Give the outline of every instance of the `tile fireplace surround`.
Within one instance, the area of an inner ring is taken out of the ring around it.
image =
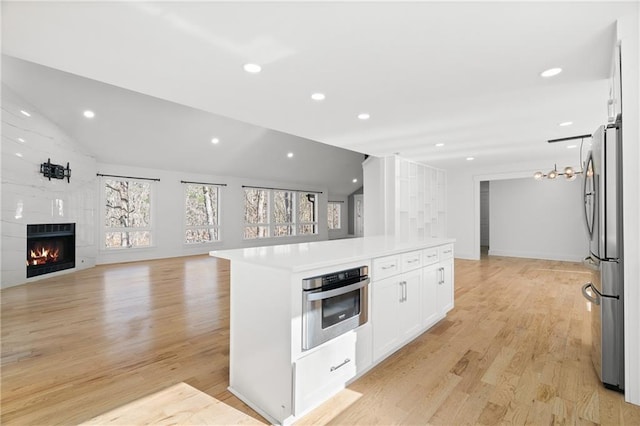
[[[1,225],[2,253],[0,283],[3,288],[52,276],[51,274],[34,276],[27,278],[25,253],[27,246],[27,226],[33,224],[75,224],[74,267],[52,273],[60,274],[95,266],[97,251],[96,235],[97,217],[97,169],[96,160],[84,152],[83,148],[49,120],[41,115],[30,105],[15,94],[10,88],[2,84],[2,169],[1,178],[2,208]],[[41,163],[46,162],[49,157],[54,164],[65,164],[69,161],[72,171],[71,181],[45,178],[39,171]],[[31,112],[30,118],[20,114],[20,109]]]

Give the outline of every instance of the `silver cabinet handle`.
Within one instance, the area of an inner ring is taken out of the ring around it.
[[[419,261],[421,259],[417,258],[416,259],[408,260],[407,263],[414,263]]]
[[[394,268],[397,266],[394,264],[387,266],[382,266],[381,269],[383,270],[387,270],[393,268]]]
[[[399,284],[401,288],[401,295],[399,301],[401,303],[407,300],[407,289],[406,291],[407,286],[407,282],[405,281],[400,281]]]
[[[443,253],[451,253],[452,250],[450,249],[446,250],[444,250]]]
[[[336,366],[332,366],[330,369],[330,372],[336,371],[337,370],[351,361],[349,358],[346,358],[342,363]]]
[[[445,268],[441,267],[437,269],[439,270],[440,276],[438,284],[440,285],[444,284],[444,269]]]
[[[437,254],[433,254],[431,255],[426,256],[429,258],[437,257]]]

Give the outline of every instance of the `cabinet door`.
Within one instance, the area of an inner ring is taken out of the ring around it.
[[[453,270],[453,260],[447,260],[439,264],[439,270],[438,274],[439,276],[437,290],[437,301],[440,313],[443,316],[454,307],[454,293]]]
[[[401,295],[402,295],[400,282],[401,280],[400,275],[388,278],[374,281],[371,285],[372,293],[372,301],[371,318],[373,330],[373,357],[374,361],[385,355],[396,347],[400,341],[400,337],[398,331],[398,315]]]
[[[440,318],[440,310],[437,298],[439,284],[439,280],[442,274],[439,263],[423,269],[422,298],[422,325],[425,329],[431,326]]]
[[[399,329],[402,341],[404,342],[412,338],[420,332],[421,328],[421,317],[420,313],[421,297],[422,270],[416,270],[401,275],[401,295],[399,309]]]

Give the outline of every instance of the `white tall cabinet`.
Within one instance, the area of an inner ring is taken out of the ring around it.
[[[363,163],[364,197],[364,236],[383,235],[392,235],[401,239],[418,238],[444,238],[446,233],[446,171],[404,159],[398,156],[383,157],[370,157]]]

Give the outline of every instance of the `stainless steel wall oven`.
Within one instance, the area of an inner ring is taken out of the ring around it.
[[[317,346],[367,322],[368,318],[368,291],[369,279],[367,266],[355,268],[306,279],[302,283],[302,349],[307,350]]]

